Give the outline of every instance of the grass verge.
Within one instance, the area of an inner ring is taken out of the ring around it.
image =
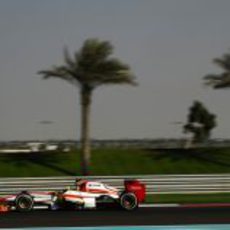
[[[184,149],[161,149],[157,150],[147,149],[118,149],[97,149],[92,151],[91,170],[91,175],[121,175],[168,174],[197,174],[220,173],[230,173],[230,148],[221,148],[217,149],[213,148],[193,149],[186,150]],[[31,177],[54,176],[64,176],[73,175],[71,176],[81,175],[80,152],[76,150],[68,153],[55,152],[33,153],[28,153],[0,154],[0,177]]]

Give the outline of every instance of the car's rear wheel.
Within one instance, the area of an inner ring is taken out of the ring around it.
[[[33,208],[34,203],[33,199],[30,194],[25,193],[21,193],[23,194],[19,194],[16,198],[15,205],[17,211],[24,212],[31,211]]]
[[[137,208],[138,207],[138,203],[137,198],[135,195],[136,194],[130,193],[123,193],[120,198],[120,204],[122,208],[126,210],[131,211]]]

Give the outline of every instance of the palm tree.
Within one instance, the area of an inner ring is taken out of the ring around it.
[[[225,54],[220,58],[216,58],[213,60],[214,64],[215,64],[220,67],[223,71],[219,74],[211,74],[204,76],[205,84],[210,86],[214,88],[214,89],[218,89],[229,88],[230,86],[230,54]]]
[[[47,79],[53,77],[62,79],[78,87],[80,92],[81,114],[81,149],[82,171],[83,175],[88,175],[89,171],[91,154],[90,139],[90,112],[93,90],[102,85],[117,84],[125,84],[136,85],[135,77],[131,72],[128,65],[115,58],[111,57],[113,51],[113,47],[109,41],[101,41],[97,39],[87,39],[80,50],[74,53],[73,58],[69,53],[67,49],[64,50],[64,65],[58,66],[54,66],[50,69],[37,72],[42,75],[44,79]]]

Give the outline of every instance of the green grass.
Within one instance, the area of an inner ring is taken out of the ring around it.
[[[215,194],[162,194],[148,195],[146,199],[146,203],[171,203],[185,204],[192,203],[230,203],[230,193],[219,193]]]
[[[182,174],[215,173],[230,173],[230,148],[209,149],[191,149],[187,150],[181,149],[168,150],[134,149],[101,149],[93,150],[92,154],[91,173],[93,175],[109,175],[160,174]],[[80,175],[80,155],[79,151],[75,151],[68,153],[50,153],[0,154],[0,177],[24,177],[53,176],[57,176]]]
[[[214,173],[230,173],[230,148],[214,148],[212,149],[192,149],[188,150],[178,149],[171,150],[129,149],[101,149],[93,150],[92,154],[91,175],[132,175],[137,174],[141,175],[148,174],[191,174]],[[80,155],[79,151],[75,151],[68,153],[54,153],[11,154],[0,154],[0,177],[26,177],[59,176],[75,176],[80,175]],[[146,203],[178,203],[182,204],[191,203],[215,203],[230,202],[230,193],[223,194],[188,194],[184,195],[172,194],[163,194],[147,195]]]

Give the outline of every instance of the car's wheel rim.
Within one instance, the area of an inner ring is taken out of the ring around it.
[[[18,205],[21,209],[25,209],[30,208],[30,206],[31,202],[27,199],[23,198],[21,198]]]
[[[132,198],[134,197],[126,197],[123,202],[125,207],[128,209],[133,209],[131,208],[135,207],[135,203],[136,203],[134,199]]]

